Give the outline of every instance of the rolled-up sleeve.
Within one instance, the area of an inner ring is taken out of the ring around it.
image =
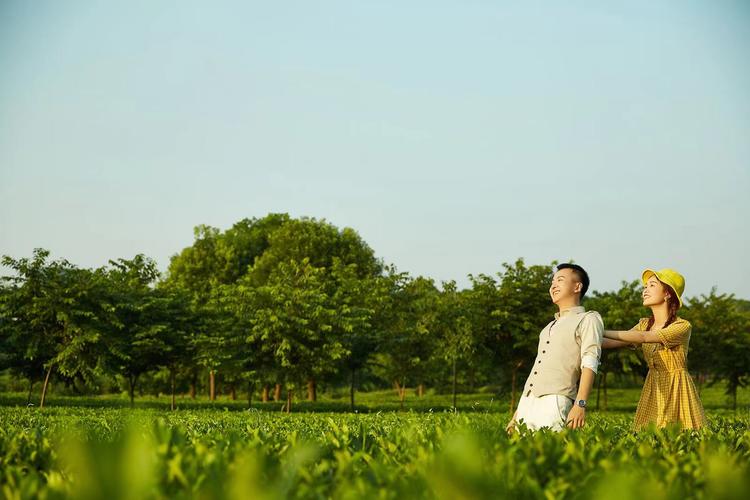
[[[588,368],[597,373],[601,354],[601,347],[604,328],[601,316],[595,310],[587,313],[579,325],[577,332],[580,344],[581,356],[581,369]]]
[[[691,331],[691,325],[687,320],[678,319],[665,328],[656,331],[656,333],[663,345],[667,348],[675,347],[685,342],[689,338]]]

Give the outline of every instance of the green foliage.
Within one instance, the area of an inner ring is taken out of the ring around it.
[[[152,287],[158,277],[157,264],[141,255],[131,260],[120,259],[110,263],[110,268],[104,270],[107,285],[111,316],[109,322],[111,338],[116,339],[116,344],[112,351],[112,363],[116,371],[128,379],[131,402],[133,398],[135,386],[140,375],[158,367],[174,368],[186,353],[190,320],[189,297],[176,288],[164,288],[156,290]]]
[[[320,376],[347,353],[339,338],[335,334],[337,324],[347,319],[338,315],[339,310],[326,292],[326,269],[313,267],[307,258],[300,262],[292,261],[281,263],[276,267],[265,285],[254,289],[250,299],[253,311],[249,340],[260,340],[265,347],[271,350],[288,387],[294,388],[299,381]]]
[[[730,294],[718,294],[715,288],[709,294],[690,299],[688,308],[684,315],[693,325],[693,331],[690,342],[690,353],[702,353],[698,356],[692,355],[691,359],[698,357],[695,361],[691,361],[691,367],[703,373],[710,373],[714,375],[713,383],[722,380],[727,382],[727,393],[732,399],[735,409],[737,389],[746,386],[750,380],[750,315],[746,301],[739,300]]]
[[[331,269],[336,258],[346,265],[355,264],[358,277],[374,276],[380,273],[382,266],[375,258],[372,250],[353,229],[345,228],[341,230],[323,220],[317,220],[313,218],[290,219],[269,235],[269,246],[257,259],[250,270],[249,277],[251,283],[257,286],[265,283],[279,265],[291,261],[300,262],[306,258],[312,267]]]
[[[424,382],[429,368],[430,357],[435,347],[432,340],[437,337],[434,331],[437,326],[437,305],[439,298],[439,291],[432,280],[421,277],[412,278],[405,274],[394,274],[389,277],[391,281],[391,306],[388,319],[389,327],[381,341],[381,348],[378,353],[376,362],[378,371],[383,378],[393,383],[400,393],[402,403],[407,385],[415,385]]]
[[[146,410],[54,409],[43,415],[25,408],[0,408],[0,487],[5,497],[76,498],[388,498],[537,498],[612,499],[648,497],[658,499],[713,498],[744,499],[750,491],[750,415],[711,417],[709,427],[700,431],[681,431],[671,428],[632,433],[629,417],[592,415],[583,430],[506,436],[502,427],[508,414],[410,413],[283,415],[255,412],[185,411],[160,416]]]
[[[3,257],[2,264],[14,271],[14,275],[3,277],[6,287],[2,296],[3,335],[14,346],[15,364],[23,366],[28,361],[25,371],[30,372],[41,365],[48,371],[55,370],[68,378],[80,378],[89,382],[94,381],[96,375],[104,372],[107,358],[114,347],[112,338],[104,334],[109,318],[110,305],[106,299],[105,281],[101,272],[78,268],[64,260],[48,262],[49,251],[36,248],[32,259],[13,259],[7,256]]]
[[[538,334],[556,312],[548,293],[553,265],[526,265],[522,259],[504,264],[498,274],[470,276],[471,287],[460,291],[453,281],[438,286],[428,277],[414,277],[383,264],[355,230],[312,218],[294,219],[285,214],[271,214],[260,219],[243,219],[225,231],[198,225],[193,244],[172,258],[167,275],[162,280],[155,263],[143,255],[113,261],[100,269],[80,269],[64,260],[49,260],[49,251],[38,249],[31,258],[16,259],[6,256],[1,263],[12,272],[3,278],[0,290],[0,376],[13,375],[15,391],[24,383],[31,395],[34,384],[47,379],[66,382],[72,390],[103,391],[114,384],[126,385],[132,399],[138,387],[158,394],[166,385],[184,391],[189,380],[192,394],[205,383],[236,396],[236,387],[247,387],[250,405],[253,391],[283,383],[291,389],[307,383],[309,397],[314,400],[316,386],[350,386],[350,406],[354,408],[354,388],[374,389],[395,386],[403,404],[407,387],[445,392],[473,391],[482,385],[514,403],[537,347]],[[679,314],[693,323],[689,365],[699,388],[721,381],[731,399],[750,381],[750,303],[713,290],[709,295],[684,299],[687,305]],[[600,312],[608,329],[628,329],[649,312],[641,306],[640,285],[634,280],[611,292],[591,292],[583,305]],[[620,349],[605,351],[598,381],[607,401],[607,382],[637,384],[644,368],[639,352]]]

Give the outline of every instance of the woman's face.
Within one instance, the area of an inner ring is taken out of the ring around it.
[[[642,294],[643,306],[653,306],[665,302],[665,300],[669,295],[662,283],[654,276],[651,276],[644,287]]]

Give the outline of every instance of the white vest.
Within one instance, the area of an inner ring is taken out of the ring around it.
[[[581,373],[581,338],[579,327],[584,318],[588,315],[596,315],[599,325],[603,324],[598,312],[594,311],[586,312],[581,306],[580,310],[572,311],[549,323],[540,334],[538,352],[524,387],[524,395],[532,394],[537,397],[552,394],[563,395],[575,400],[578,389],[578,384]],[[599,353],[601,344],[601,332],[598,333]]]

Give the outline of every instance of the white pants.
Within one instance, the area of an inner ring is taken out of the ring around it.
[[[565,422],[570,411],[573,405],[573,400],[563,395],[551,394],[540,397],[536,397],[532,394],[522,396],[519,403],[516,421],[520,423],[522,420],[530,430],[538,430],[543,427],[548,427],[555,431],[561,431],[565,426]]]

